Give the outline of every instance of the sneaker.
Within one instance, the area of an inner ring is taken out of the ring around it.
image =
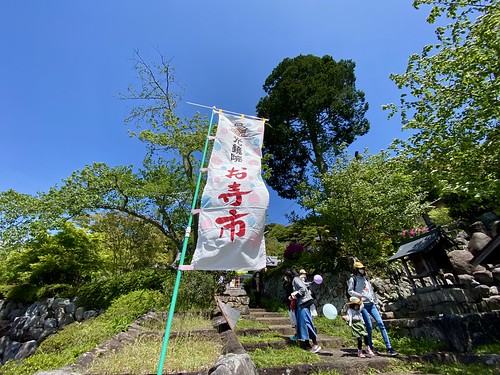
[[[397,352],[392,348],[388,348],[387,350],[387,354],[392,356],[396,356],[397,354]]]
[[[312,352],[310,353],[317,353],[322,349],[321,346],[320,346],[316,344],[317,345],[313,345],[313,346],[310,351]]]
[[[366,358],[366,355],[364,354],[362,350],[358,349],[358,357],[361,358]]]
[[[376,355],[374,351],[369,347],[367,347],[366,350],[367,354],[371,357],[375,356]]]
[[[293,341],[297,341],[300,339],[295,335],[289,338],[291,339],[289,340]]]

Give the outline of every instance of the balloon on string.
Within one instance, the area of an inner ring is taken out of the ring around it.
[[[314,282],[319,285],[320,284],[323,282],[323,279],[321,275],[315,275],[314,278]]]
[[[332,320],[336,318],[338,314],[337,309],[331,304],[325,304],[322,310],[325,317]]]

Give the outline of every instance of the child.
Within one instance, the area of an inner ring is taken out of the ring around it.
[[[316,297],[314,293],[310,288],[311,282],[307,282],[307,274],[305,270],[301,269],[299,272],[299,277],[304,283],[307,287],[308,293],[312,296],[315,301]],[[314,317],[318,316],[317,310],[315,304],[313,304],[315,303],[311,304],[309,308],[310,310],[311,316]]]
[[[371,348],[370,348],[367,331],[363,321],[363,318],[361,312],[363,308],[363,305],[360,299],[356,297],[351,297],[347,303],[348,307],[347,314],[342,318],[351,326],[352,336],[357,338],[358,357],[363,358],[367,356],[363,353],[362,349],[363,339],[366,346],[366,351],[369,356],[373,356],[375,355]]]

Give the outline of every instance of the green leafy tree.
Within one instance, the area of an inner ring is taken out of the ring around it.
[[[401,229],[413,227],[420,214],[424,213],[424,206],[420,203],[422,198],[414,186],[412,177],[404,172],[404,160],[397,158],[390,158],[387,152],[374,155],[365,154],[360,158],[351,158],[345,150],[337,159],[336,163],[330,172],[322,176],[322,184],[326,189],[309,189],[303,196],[302,206],[315,211],[317,215],[324,224],[323,236],[326,242],[333,242],[328,248],[337,253],[329,255],[333,258],[351,256],[376,264],[384,261],[394,250],[393,243],[398,241]]]
[[[368,132],[369,122],[364,116],[368,108],[364,93],[355,87],[354,61],[341,59],[338,63],[330,56],[317,57],[312,55],[300,55],[294,58],[285,58],[273,71],[266,80],[263,87],[268,96],[262,97],[257,105],[258,115],[269,119],[264,136],[264,155],[271,155],[267,162],[272,172],[265,180],[281,197],[291,199],[297,198],[297,186],[308,179],[328,171],[328,163],[340,152],[342,144],[350,144],[359,136]]]
[[[182,118],[176,115],[177,104],[181,95],[173,89],[178,85],[170,63],[160,55],[160,64],[148,64],[137,52],[135,62],[140,84],[138,89],[131,85],[122,99],[132,101],[134,105],[126,122],[136,128],[129,133],[147,145],[147,152],[142,167],[124,166],[111,167],[103,163],[95,163],[75,172],[59,186],[52,187],[47,193],[40,193],[33,197],[19,194],[12,191],[0,193],[0,229],[3,243],[22,243],[35,228],[56,229],[61,227],[61,223],[88,214],[104,211],[119,212],[130,217],[141,220],[159,231],[180,250],[184,239],[185,227],[189,217],[199,161],[207,134],[207,119],[197,114],[190,118]],[[196,230],[192,239],[196,240]]]
[[[290,237],[290,233],[289,228],[281,224],[273,223],[269,224],[266,228],[266,238],[268,237],[272,237],[277,239],[278,241],[285,242],[289,241]]]
[[[64,220],[61,221],[60,211],[52,201],[46,199],[44,193],[39,193],[35,195],[23,194],[11,189],[0,193],[0,249],[3,254],[16,250],[20,250],[26,242],[32,240],[40,234],[46,233],[47,229],[55,227],[56,222],[61,225]],[[54,209],[47,209],[51,207]]]
[[[282,257],[285,249],[289,242],[289,233],[288,228],[281,224],[272,223],[266,226],[265,238],[266,244],[266,254],[269,255]]]
[[[394,146],[401,154],[409,159],[409,167],[426,189],[452,203],[456,215],[465,216],[497,207],[500,193],[500,129],[498,121],[500,112],[500,87],[497,79],[500,72],[500,4],[496,1],[471,0],[461,1],[416,0],[413,4],[417,8],[427,4],[432,8],[427,22],[434,23],[440,16],[450,23],[436,28],[438,43],[424,47],[421,53],[410,56],[406,73],[395,74],[390,77],[404,92],[401,96],[400,106],[390,105],[391,115],[400,111],[404,129],[413,133],[406,141],[397,141]]]
[[[2,278],[8,282],[26,283],[34,285],[56,284],[57,283],[64,284],[79,285],[89,280],[93,272],[98,270],[100,262],[98,254],[100,246],[98,237],[87,234],[85,230],[76,228],[70,223],[66,223],[61,231],[53,235],[47,233],[39,235],[20,251],[11,252],[7,258],[2,262]]]
[[[106,262],[105,272],[114,276],[133,270],[140,270],[160,265],[168,265],[173,262],[177,251],[176,245],[171,242],[168,244],[166,239],[159,229],[142,220],[125,215],[119,212],[109,212],[93,215],[88,218],[83,219],[86,225],[93,233],[102,235],[102,256]]]

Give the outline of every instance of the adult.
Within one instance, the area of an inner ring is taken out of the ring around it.
[[[283,285],[285,293],[285,297],[288,309],[289,316],[291,325],[295,330],[295,334],[289,340],[295,341],[299,340],[299,337],[297,321],[296,307],[295,300],[291,296],[293,289],[293,271],[286,271],[284,275],[284,285]]]
[[[292,282],[293,291],[290,296],[291,299],[295,300],[297,321],[299,340],[308,344],[310,339],[313,343],[313,345],[310,350],[313,354],[319,352],[322,348],[318,345],[317,338],[317,332],[312,320],[312,318],[309,307],[314,300],[308,290],[306,285],[299,276],[296,271],[292,270],[285,271],[285,277]]]
[[[365,266],[360,262],[358,261],[353,264],[354,272],[348,281],[348,293],[350,296],[359,298],[363,302],[364,308],[361,312],[367,329],[369,345],[372,351],[374,351],[372,336],[373,327],[372,326],[371,315],[373,317],[380,330],[388,355],[397,355],[396,351],[393,349],[385,326],[378,310],[378,299],[374,291],[371,283],[367,277],[365,271]]]
[[[254,296],[255,300],[255,304],[257,308],[260,308],[261,302],[261,297],[264,286],[262,274],[260,271],[258,271],[254,273],[252,281],[252,289]]]

